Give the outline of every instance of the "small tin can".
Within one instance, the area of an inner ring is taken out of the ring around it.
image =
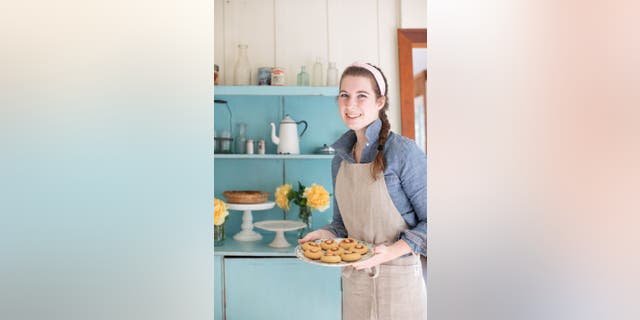
[[[275,67],[271,69],[271,85],[276,86],[284,86],[285,84],[285,73],[283,68],[277,67]]]
[[[260,139],[258,142],[258,154],[265,154],[266,152],[266,144],[264,139]]]
[[[247,139],[246,142],[246,154],[254,154],[254,143],[252,139]]]
[[[262,67],[258,69],[258,85],[271,85],[271,68],[269,67]]]

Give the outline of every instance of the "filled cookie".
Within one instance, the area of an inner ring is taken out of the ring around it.
[[[330,252],[326,252],[325,254],[320,257],[320,259],[322,262],[329,263],[337,263],[341,262],[341,257],[338,255],[334,253]]]
[[[362,255],[366,254],[368,251],[368,247],[365,245],[359,243],[350,249],[350,251],[359,253]]]
[[[343,252],[345,250],[339,247],[332,247],[334,248],[327,249],[326,252],[329,252],[334,253],[338,255],[341,255]]]
[[[309,248],[309,249],[304,251],[304,256],[308,258],[313,260],[317,260],[321,258],[323,255],[323,250],[322,252],[321,248],[318,247],[316,248]]]
[[[327,250],[339,246],[338,242],[332,239],[328,239],[321,242],[321,247],[323,250]]]
[[[346,262],[352,262],[360,260],[362,257],[363,256],[359,253],[351,251],[345,250],[341,255],[341,259]]]
[[[313,241],[309,241],[304,243],[301,245],[301,248],[305,251],[309,250],[311,248],[316,248],[321,249],[320,245]]]
[[[356,245],[358,243],[355,239],[351,238],[346,238],[340,242],[339,246],[344,249],[349,249]]]

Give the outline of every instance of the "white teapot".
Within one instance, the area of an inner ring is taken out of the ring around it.
[[[274,144],[278,145],[277,152],[279,154],[299,154],[299,137],[301,137],[307,129],[308,125],[306,121],[295,121],[287,114],[284,119],[280,123],[279,129],[280,137],[276,136],[274,122],[270,123],[271,127],[271,139]],[[302,132],[298,136],[298,124],[303,123],[305,127]]]

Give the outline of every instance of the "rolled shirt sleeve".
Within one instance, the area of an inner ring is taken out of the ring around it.
[[[406,160],[400,168],[399,173],[401,184],[406,196],[410,203],[417,219],[416,225],[400,233],[400,239],[404,240],[414,252],[418,253],[425,256],[427,255],[427,176],[427,161],[426,156],[415,144],[408,150]]]

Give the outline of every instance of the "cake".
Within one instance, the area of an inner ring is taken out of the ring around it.
[[[253,204],[266,202],[267,198],[268,198],[269,194],[264,192],[253,190],[231,190],[229,191],[224,191],[223,194],[227,200],[228,203],[245,204]]]

